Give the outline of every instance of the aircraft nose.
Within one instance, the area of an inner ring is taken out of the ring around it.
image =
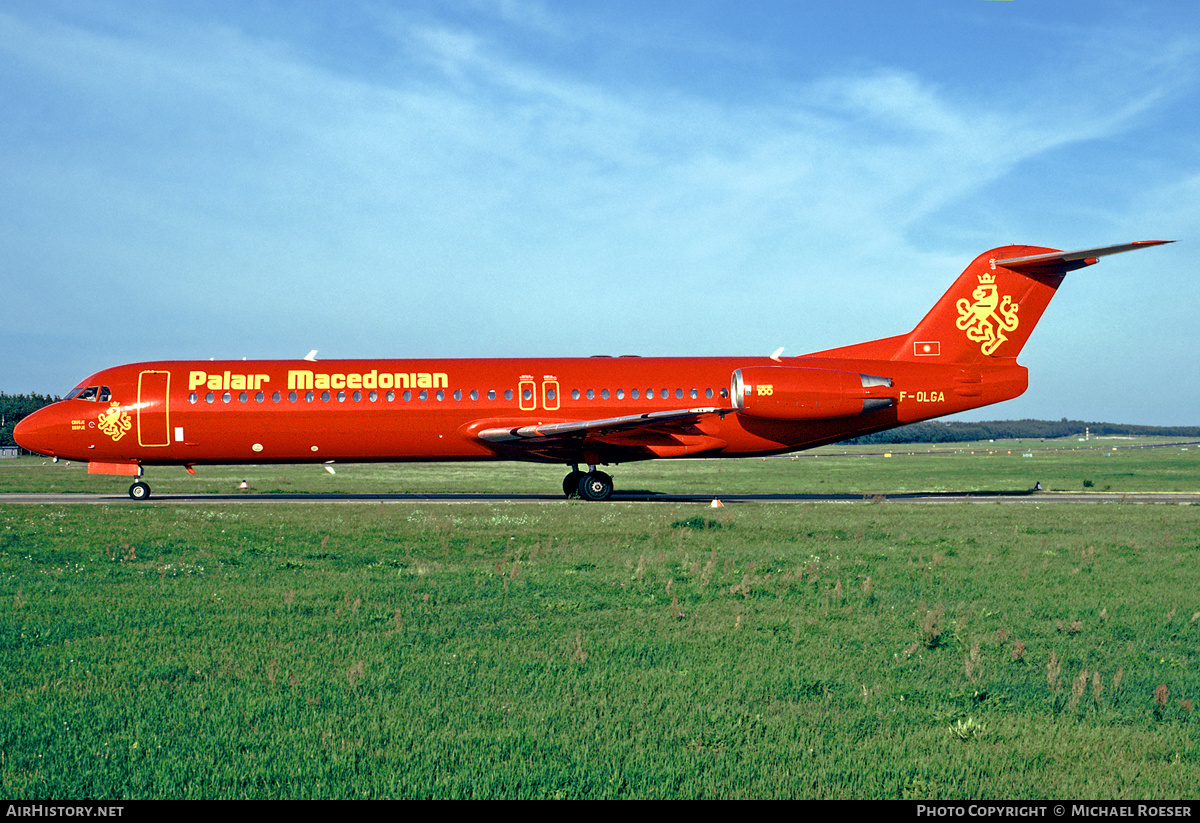
[[[17,444],[26,450],[48,456],[54,456],[51,416],[46,409],[40,409],[28,415],[16,424],[13,430],[13,437]]]

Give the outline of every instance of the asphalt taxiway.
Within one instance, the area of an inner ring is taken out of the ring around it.
[[[841,503],[874,504],[897,502],[930,504],[943,503],[1057,504],[1061,503],[1102,504],[1200,505],[1200,493],[1149,492],[1145,493],[1001,492],[911,492],[869,495],[851,494],[668,494],[636,490],[618,491],[606,502],[687,503],[711,505],[716,499],[724,505],[758,503]],[[133,501],[125,494],[47,493],[0,493],[0,504],[29,505],[221,505],[291,503],[314,504],[443,502],[447,503],[490,502],[586,503],[566,500],[560,495],[483,493],[306,494],[275,493],[177,494],[156,494],[147,500]]]

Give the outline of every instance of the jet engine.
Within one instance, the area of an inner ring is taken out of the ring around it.
[[[740,413],[753,417],[781,420],[809,420],[848,417],[891,406],[895,403],[891,393],[892,379],[884,377],[829,369],[764,366],[736,369],[732,376],[731,396]]]

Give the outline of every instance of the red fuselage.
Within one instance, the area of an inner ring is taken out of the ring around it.
[[[988,371],[928,363],[808,358],[600,358],[508,360],[194,361],[132,364],[104,370],[86,379],[80,388],[108,389],[104,399],[67,399],[35,413],[20,423],[20,443],[30,450],[67,459],[106,463],[177,464],[353,461],[522,460],[597,464],[689,455],[748,456],[792,451],[993,403],[1019,395],[1026,387],[1026,370],[1014,363]],[[738,412],[730,395],[731,377],[735,369],[779,372],[800,369],[879,375],[893,382],[875,393],[894,401],[880,409],[826,419],[788,420]],[[586,420],[602,420],[681,409],[708,409],[686,427],[643,428],[541,442],[491,442],[478,437],[483,430]]]

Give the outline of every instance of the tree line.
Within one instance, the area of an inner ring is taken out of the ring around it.
[[[1085,431],[1092,435],[1154,436],[1200,438],[1200,426],[1160,427],[1062,419],[1058,421],[1025,419],[1021,420],[968,422],[950,421],[928,421],[911,424],[846,441],[851,444],[877,444],[930,443],[1020,439],[1053,439],[1084,435]]]
[[[42,407],[62,399],[55,396],[34,394],[22,395],[11,395],[0,392],[0,447],[16,445],[12,436],[12,432],[16,424],[24,417]]]

